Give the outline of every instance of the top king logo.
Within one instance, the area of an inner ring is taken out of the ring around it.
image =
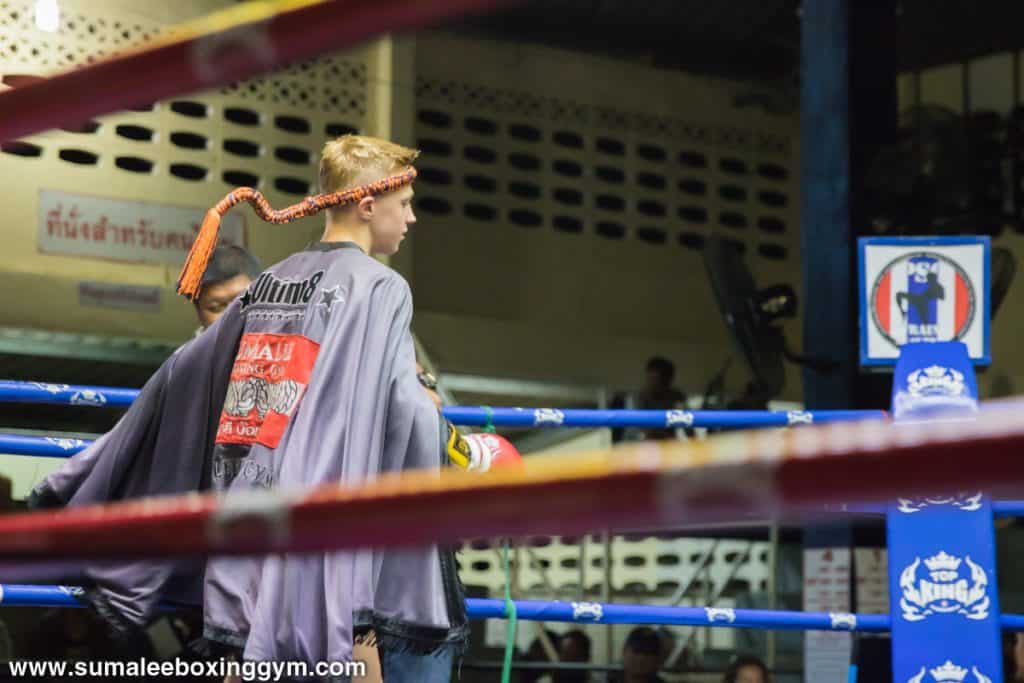
[[[958,614],[975,621],[987,619],[989,612],[990,600],[987,594],[988,578],[983,568],[966,556],[963,560],[940,551],[936,556],[924,559],[927,578],[920,576],[922,560],[918,557],[901,572],[899,584],[903,594],[900,605],[904,619],[911,622],[921,621],[935,614]]]
[[[979,492],[972,495],[968,493],[961,492],[953,496],[932,497],[898,498],[898,510],[903,513],[910,514],[918,512],[927,507],[940,506],[950,506],[961,511],[970,512],[976,511],[982,508],[983,493]]]
[[[977,308],[974,284],[963,268],[947,256],[934,252],[913,252],[894,259],[881,270],[872,285],[869,303],[872,323],[885,339],[896,346],[906,343],[960,340],[971,326]]]
[[[537,426],[545,424],[562,425],[565,417],[563,412],[556,409],[536,409],[534,412],[534,425]]]
[[[963,374],[955,369],[936,365],[925,368],[920,368],[915,370],[908,375],[907,386],[910,395],[916,398],[922,398],[930,396],[958,397],[964,395],[966,387]]]
[[[991,678],[985,675],[975,665],[969,670],[965,667],[956,665],[948,659],[944,664],[933,668],[921,667],[920,672],[909,679],[906,683],[968,683],[992,683]]]
[[[694,420],[694,416],[692,412],[681,410],[670,410],[666,412],[666,420],[665,424],[668,428],[681,426],[688,427],[692,427]]]
[[[736,619],[735,609],[731,608],[722,608],[706,607],[705,610],[708,623],[734,623]]]
[[[579,621],[589,620],[594,621],[601,621],[603,614],[603,609],[601,604],[588,602],[573,602],[571,604],[573,611],[573,619]]]
[[[79,405],[102,406],[106,404],[107,400],[104,394],[97,391],[85,389],[85,390],[76,391],[71,397],[70,401],[72,405]]]

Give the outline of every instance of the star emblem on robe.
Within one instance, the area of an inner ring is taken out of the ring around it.
[[[339,284],[329,289],[320,289],[321,297],[317,305],[324,308],[323,314],[328,317],[334,304],[341,301]]]

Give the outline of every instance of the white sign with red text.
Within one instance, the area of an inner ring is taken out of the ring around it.
[[[883,548],[854,548],[854,554],[857,602],[856,609],[857,613],[874,614],[890,614],[887,549]]]
[[[851,584],[851,554],[849,548],[836,548],[804,549],[803,578],[803,607],[804,611],[842,614],[850,612]],[[805,680],[817,683],[847,683],[852,647],[851,633],[842,631],[809,631],[805,633],[804,664]]]
[[[49,190],[41,190],[39,206],[38,248],[41,253],[83,256],[123,262],[181,265],[207,211],[199,208],[108,198]],[[244,246],[244,216],[240,213],[229,213],[223,217],[220,230],[221,243]]]

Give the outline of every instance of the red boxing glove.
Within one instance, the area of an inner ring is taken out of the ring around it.
[[[521,455],[513,444],[503,437],[495,434],[485,433],[480,433],[463,436],[470,449],[469,466],[465,469],[484,472],[494,469],[505,469],[522,466],[523,462]]]

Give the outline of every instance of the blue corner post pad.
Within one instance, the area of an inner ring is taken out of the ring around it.
[[[909,494],[889,504],[887,518],[889,593],[893,612],[891,633],[893,682],[902,683],[954,682],[961,683],[1002,683],[1002,650],[991,500],[979,490],[934,497],[916,497]],[[935,342],[902,345],[894,376],[892,411],[896,428],[901,423],[973,419],[978,410],[978,393],[973,367],[965,345],[959,342]]]
[[[927,342],[901,345],[901,352],[894,371],[892,397],[892,414],[894,421],[916,420],[943,417],[962,417],[974,415],[978,409],[978,389],[972,361],[968,354],[967,346],[960,341],[946,342]]]

